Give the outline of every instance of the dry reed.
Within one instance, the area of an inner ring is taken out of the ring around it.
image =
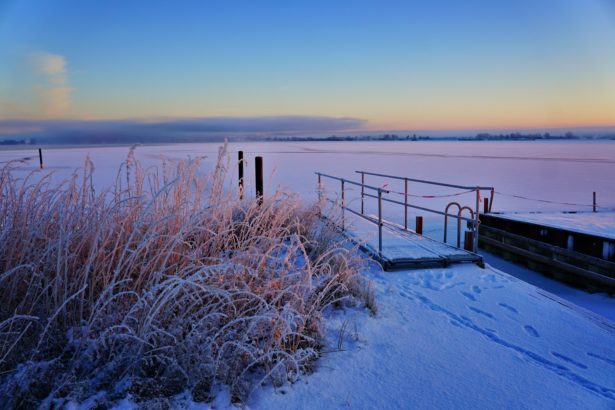
[[[278,191],[259,206],[255,200],[239,201],[236,195],[223,188],[229,177],[229,159],[222,148],[214,171],[204,174],[200,170],[200,159],[164,163],[162,168],[143,169],[131,150],[113,188],[97,194],[93,187],[93,164],[87,159],[83,170],[61,184],[54,184],[50,175],[41,176],[37,171],[24,178],[16,178],[15,165],[5,165],[0,172],[0,396],[5,397],[2,407],[54,407],[72,400],[83,400],[103,390],[110,401],[131,395],[137,400],[171,396],[189,388],[195,401],[210,401],[218,383],[229,385],[232,401],[243,402],[258,383],[283,384],[310,370],[322,344],[322,310],[343,300],[362,298],[365,287],[357,275],[363,261],[318,218],[319,204],[304,206],[296,195]]]

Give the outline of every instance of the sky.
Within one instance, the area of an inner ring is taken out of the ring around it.
[[[107,121],[130,120],[148,122],[166,119],[261,121],[299,118],[302,127],[366,130],[416,130],[517,129],[615,126],[615,0],[418,1],[364,0],[342,1],[174,1],[0,0],[0,131],[23,130],[49,120]]]

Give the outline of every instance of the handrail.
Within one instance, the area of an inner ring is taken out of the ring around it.
[[[376,187],[364,184],[343,178],[337,177],[322,173],[318,172],[315,172],[316,175],[344,182],[363,187],[377,191],[385,193],[390,193],[390,191],[380,187]]]
[[[406,206],[412,208],[421,210],[441,215],[447,215],[452,217],[457,218],[458,216],[454,214],[447,214],[444,212],[431,209],[415,205],[407,204],[407,205],[402,202],[387,198],[382,198],[382,201],[393,203]],[[474,222],[474,220],[463,216],[458,219],[464,220],[470,222]],[[371,194],[365,193],[364,196],[372,198],[377,199],[377,196]]]
[[[341,226],[343,232],[345,229],[345,215],[344,211],[347,210],[353,213],[357,211],[352,210],[346,206],[345,199],[345,183],[349,183],[361,187],[361,193],[363,198],[365,188],[371,189],[377,191],[377,196],[373,196],[378,199],[378,252],[380,256],[382,256],[383,242],[383,236],[382,229],[383,225],[382,218],[382,197],[383,193],[390,193],[390,191],[379,187],[375,187],[349,180],[318,172],[315,172],[318,178],[319,192],[319,201],[321,198],[321,177],[323,177],[339,181],[341,182]],[[363,215],[363,204],[362,202],[361,213]]]
[[[374,173],[366,171],[358,171],[357,169],[356,173],[375,176],[394,179],[411,181],[416,182],[427,184],[435,185],[454,188],[472,190],[478,189],[483,190],[493,190],[495,187],[473,186],[464,186],[452,184],[443,183],[434,181],[425,180],[396,176],[384,174]]]

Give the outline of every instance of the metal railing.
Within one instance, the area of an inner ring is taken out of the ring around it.
[[[466,186],[439,182],[364,171],[354,171],[361,175],[361,214],[364,212],[364,197],[375,197],[365,193],[365,175],[404,181],[404,192],[395,192],[404,196],[403,202],[388,198],[384,198],[380,195],[379,202],[384,201],[401,205],[404,207],[404,229],[408,231],[408,209],[411,208],[445,216],[443,241],[447,243],[448,216],[453,217],[457,219],[457,247],[460,247],[461,221],[464,220],[470,223],[472,227],[472,248],[473,252],[477,252],[478,246],[478,231],[480,208],[481,191],[489,191],[490,194],[487,211],[490,212],[493,203],[494,187],[476,186]],[[469,206],[462,206],[456,202],[452,202],[447,205],[444,212],[434,209],[422,206],[412,204],[408,201],[411,196],[409,190],[409,182],[460,189],[464,190],[464,192],[448,195],[435,196],[435,195],[428,196],[414,195],[417,197],[430,198],[454,196],[474,192],[475,196],[475,208],[473,209]],[[457,214],[449,214],[449,208],[454,205],[458,206],[459,210]],[[470,214],[470,218],[462,216],[463,210],[469,210]]]
[[[322,201],[322,178],[326,178],[334,180],[340,181],[341,187],[340,198],[341,202],[340,206],[341,210],[341,226],[342,230],[345,230],[345,219],[344,212],[348,211],[368,221],[378,225],[378,252],[381,257],[382,255],[382,245],[383,239],[382,230],[383,226],[382,209],[383,193],[389,193],[389,190],[382,188],[368,185],[354,181],[326,174],[318,172],[316,172],[318,179],[318,193],[319,201]],[[365,189],[376,191],[378,195],[365,194],[377,199],[378,201],[378,217],[377,222],[372,219],[365,216],[364,213],[363,202],[362,204],[360,213],[346,206],[345,197],[345,184],[349,184],[361,187],[362,194],[364,194]]]

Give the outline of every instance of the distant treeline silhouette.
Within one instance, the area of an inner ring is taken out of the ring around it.
[[[548,140],[615,140],[615,133],[596,135],[580,135],[569,132],[563,134],[539,133],[521,133],[517,132],[496,134],[486,133],[479,133],[474,136],[440,136],[436,137],[423,135],[409,134],[341,135],[320,136],[280,135],[276,136],[256,135],[188,135],[184,134],[174,135],[162,135],[158,133],[151,135],[144,133],[130,134],[120,133],[74,132],[56,133],[44,135],[39,138],[19,139],[13,136],[4,138],[0,135],[0,145],[32,145],[36,144],[49,145],[53,144],[60,145],[132,144],[139,143],[159,144],[180,143],[222,142],[226,139],[233,141],[286,141],[297,142],[320,141],[460,141],[525,141]]]

